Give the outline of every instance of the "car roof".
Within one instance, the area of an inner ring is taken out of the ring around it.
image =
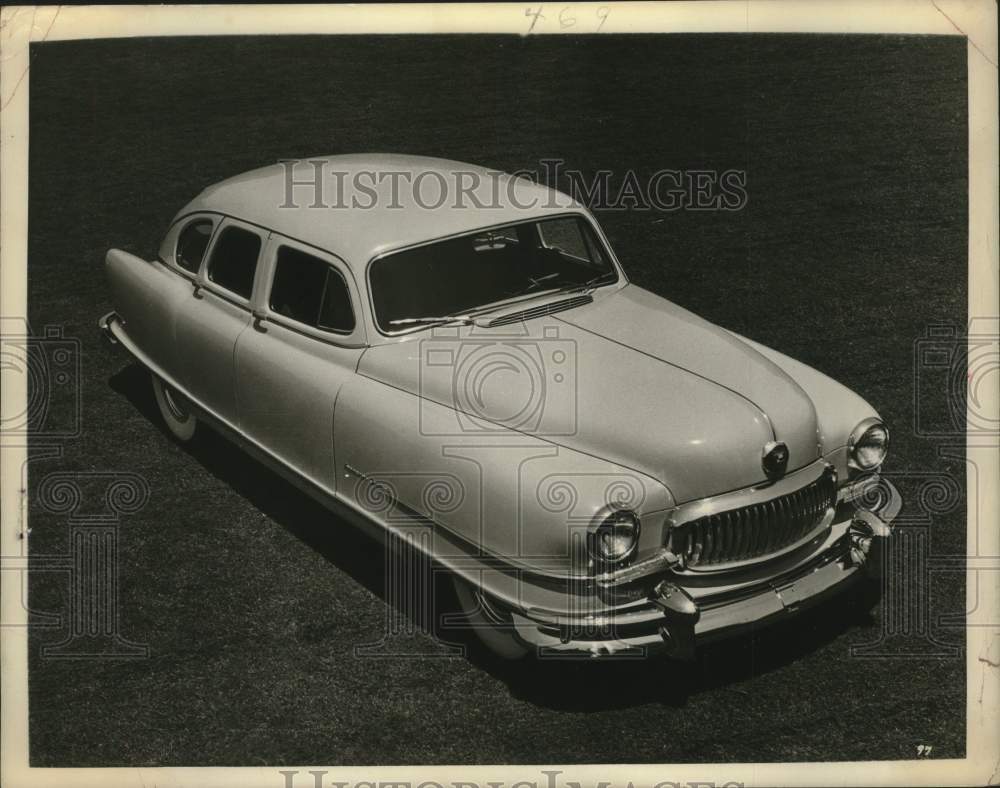
[[[388,251],[492,226],[569,212],[586,212],[584,207],[563,193],[524,178],[462,162],[429,157],[393,154],[355,154],[309,158],[274,164],[241,174],[208,187],[176,215],[175,221],[193,212],[217,212],[240,219],[336,254],[358,273],[372,257]],[[312,184],[318,176],[321,187],[317,191]]]

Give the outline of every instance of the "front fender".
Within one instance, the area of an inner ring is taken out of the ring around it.
[[[643,519],[638,559],[662,546],[661,518],[655,514],[674,506],[668,490],[661,483],[634,470],[528,435],[496,427],[486,434],[457,431],[451,409],[359,374],[343,387],[335,404],[334,437],[338,493],[383,523],[417,514],[458,537],[467,550],[483,553],[519,568],[565,577],[585,566],[585,535],[608,503],[635,509]],[[435,542],[435,550],[454,549],[454,542]]]
[[[730,333],[769,359],[791,376],[813,401],[817,414],[820,441],[823,455],[838,466],[838,474],[846,471],[846,448],[851,431],[863,420],[870,417],[879,417],[877,411],[863,398],[845,386],[811,367],[779,352],[734,333]]]

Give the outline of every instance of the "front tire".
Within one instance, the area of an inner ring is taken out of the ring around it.
[[[531,648],[517,637],[511,620],[495,608],[480,588],[455,575],[451,575],[460,610],[471,626],[476,638],[491,652],[498,657],[508,660],[518,660],[524,658]]]
[[[198,423],[192,411],[188,399],[160,379],[156,375],[152,375],[152,382],[155,398],[161,415],[170,433],[180,442],[189,442],[194,438]]]

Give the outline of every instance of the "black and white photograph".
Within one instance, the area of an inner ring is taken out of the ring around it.
[[[529,786],[1000,785],[1000,550],[996,492],[1000,435],[997,204],[997,12],[995,2],[856,4],[699,2],[376,6],[9,7],[3,10],[2,602],[4,786]]]

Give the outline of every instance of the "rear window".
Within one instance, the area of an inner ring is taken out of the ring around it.
[[[350,333],[355,328],[355,319],[346,282],[340,272],[328,263],[307,253],[290,247],[283,246],[278,249],[274,278],[268,303],[273,312],[310,327],[338,333]]]
[[[213,225],[213,221],[206,219],[199,219],[188,224],[179,234],[175,252],[175,260],[178,266],[191,273],[197,273],[199,269],[211,236]]]
[[[246,299],[251,297],[255,273],[261,246],[261,239],[257,234],[238,227],[226,227],[215,244],[208,265],[208,278],[217,285]]]

